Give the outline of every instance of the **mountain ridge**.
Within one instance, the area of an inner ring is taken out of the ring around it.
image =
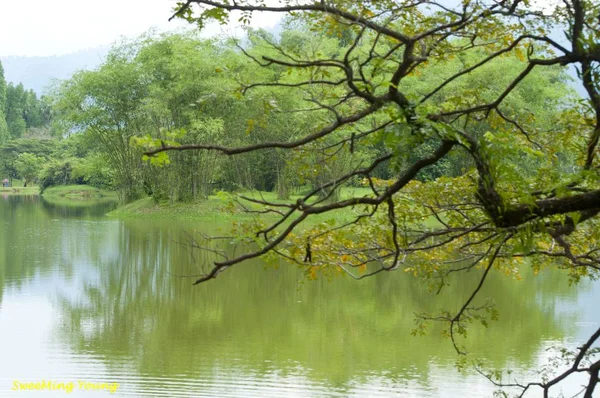
[[[4,68],[5,76],[6,81],[15,84],[22,83],[25,89],[33,89],[39,96],[45,94],[54,80],[61,80],[70,78],[75,71],[93,69],[100,65],[104,60],[111,46],[102,46],[57,56],[0,56],[0,60]]]

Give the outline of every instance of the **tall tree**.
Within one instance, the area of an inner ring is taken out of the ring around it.
[[[143,104],[147,88],[141,78],[141,74],[137,65],[131,62],[130,52],[134,50],[130,45],[116,48],[109,54],[105,63],[97,71],[83,71],[75,74],[71,80],[65,82],[59,89],[54,108],[60,118],[65,133],[77,131],[90,135],[99,144],[97,148],[109,159],[115,174],[115,186],[123,202],[128,202],[138,198],[142,193],[141,156],[139,150],[129,145],[131,138],[144,131]]]
[[[11,138],[15,139],[20,138],[23,136],[27,128],[27,124],[23,114],[26,107],[26,92],[22,84],[20,83],[16,86],[11,83],[7,85],[5,114]]]

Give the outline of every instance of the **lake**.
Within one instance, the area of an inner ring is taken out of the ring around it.
[[[279,269],[266,268],[260,261],[238,265],[207,284],[192,286],[193,278],[215,254],[191,248],[191,238],[225,228],[214,223],[111,219],[103,215],[115,206],[112,202],[75,206],[48,203],[39,197],[0,196],[0,397],[64,397],[68,383],[73,383],[70,397],[462,397],[492,397],[494,385],[470,369],[464,375],[455,369],[456,356],[450,343],[435,326],[426,337],[413,337],[414,313],[457,308],[471,292],[478,276],[474,271],[436,296],[415,278],[400,271],[358,281],[343,279],[308,281],[298,269],[283,264]],[[494,297],[501,317],[488,328],[478,325],[469,330],[466,348],[497,369],[510,369],[530,382],[551,354],[547,349],[557,345],[576,346],[600,325],[600,289],[597,283],[586,282],[570,287],[565,274],[554,270],[535,276],[526,268],[520,281],[494,274],[480,297]],[[15,383],[44,383],[62,387],[56,390],[13,390]],[[576,378],[563,386],[566,393],[579,391]],[[232,253],[244,249],[214,242]]]

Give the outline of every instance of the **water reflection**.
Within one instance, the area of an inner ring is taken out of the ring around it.
[[[191,279],[172,276],[197,273],[195,264],[213,260],[208,253],[192,253],[189,247],[173,243],[186,239],[179,227],[127,222],[122,225],[115,256],[106,262],[96,261],[98,273],[85,284],[86,297],[76,301],[61,299],[61,307],[68,320],[61,335],[70,337],[70,344],[112,357],[135,357],[139,373],[158,378],[167,375],[188,375],[190,383],[218,369],[240,372],[258,380],[268,379],[275,371],[283,376],[302,375],[313,383],[347,393],[353,384],[366,384],[374,375],[401,386],[411,379],[421,386],[431,386],[432,364],[452,366],[455,357],[447,340],[438,338],[436,331],[426,338],[410,337],[415,312],[427,311],[443,305],[455,308],[461,304],[475,282],[475,278],[463,284],[454,284],[435,299],[411,277],[399,274],[370,280],[359,284],[349,280],[308,282],[298,285],[303,279],[294,269],[264,270],[260,264],[246,264],[207,285],[192,288]],[[552,305],[541,306],[536,298],[540,294],[563,296],[568,292],[566,285],[555,283],[560,275],[548,274],[540,278],[536,288],[527,287],[527,281],[518,283],[501,277],[491,279],[486,294],[496,297],[503,319],[491,329],[473,328],[468,343],[470,349],[481,353],[495,365],[501,367],[509,361],[527,367],[532,365],[541,340],[563,338],[569,319],[557,323]]]
[[[213,259],[210,253],[192,251],[185,243],[189,229],[212,230],[214,225],[93,219],[96,210],[77,216],[61,214],[70,210],[49,207],[35,199],[0,201],[0,296],[8,297],[0,311],[0,352],[18,353],[19,349],[38,341],[38,349],[10,365],[0,362],[0,375],[49,377],[49,368],[62,378],[98,378],[121,381],[120,395],[153,396],[388,396],[401,393],[405,396],[486,396],[493,388],[477,376],[459,376],[452,368],[456,358],[448,341],[439,337],[439,329],[424,337],[412,337],[414,313],[444,308],[455,309],[462,303],[476,282],[477,274],[468,275],[435,297],[409,275],[394,273],[360,282],[345,280],[306,282],[294,268],[266,269],[259,262],[244,264],[205,285],[192,287],[190,278],[177,276],[198,274],[200,265]],[[539,364],[539,351],[550,341],[559,342],[575,333],[575,323],[580,317],[578,296],[559,273],[547,273],[536,278],[526,272],[520,283],[498,275],[491,279],[481,297],[494,297],[502,318],[489,329],[474,326],[465,345],[497,367],[534,368]],[[28,320],[40,318],[31,333],[20,336],[19,328],[32,327]]]
[[[118,203],[115,199],[79,200],[55,201],[57,200],[48,199],[41,197],[41,203],[44,211],[52,218],[97,218],[102,216],[115,209]]]

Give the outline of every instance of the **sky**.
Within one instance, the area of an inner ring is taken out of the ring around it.
[[[168,21],[177,0],[19,0],[0,0],[0,56],[47,56],[68,54],[82,50],[108,45],[123,36],[134,37],[139,35],[153,27],[161,31],[185,28],[191,25],[181,20]],[[252,26],[256,27],[273,28],[279,21],[279,16],[258,14],[253,18]],[[222,27],[214,25],[207,29],[207,35],[224,34],[231,34],[236,26]]]
[[[160,31],[180,29],[191,25],[181,20],[168,21],[174,7],[178,0],[0,0],[0,56],[47,56],[68,54],[82,50],[109,45],[121,37],[134,37],[139,35],[153,27]],[[252,27],[273,28],[281,18],[280,14],[259,14],[253,16]],[[213,25],[206,30],[206,35],[232,34],[235,30],[235,25],[224,27]],[[558,0],[534,0],[542,9]],[[457,0],[445,0],[451,3]]]

